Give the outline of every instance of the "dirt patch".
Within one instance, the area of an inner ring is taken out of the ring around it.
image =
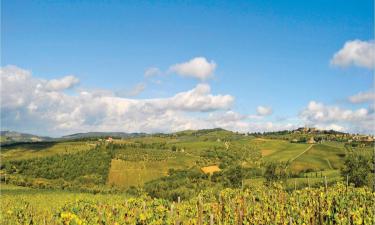
[[[213,166],[202,167],[201,170],[206,174],[214,174],[212,173],[217,172],[221,171],[219,167],[217,165],[213,165]]]
[[[255,138],[254,141],[269,141],[269,139],[259,138]]]
[[[267,149],[263,149],[262,148],[261,153],[263,157],[266,156],[267,156],[273,153],[275,151]]]

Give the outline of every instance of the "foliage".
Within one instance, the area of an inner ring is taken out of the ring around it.
[[[80,152],[73,154],[61,154],[48,157],[39,158],[35,158],[24,160],[7,161],[4,165],[4,169],[8,174],[21,175],[31,178],[43,178],[52,180],[57,179],[61,179],[65,181],[74,182],[85,184],[104,184],[107,178],[110,165],[111,155],[110,151],[101,147],[97,147],[88,151]]]
[[[56,201],[46,201],[46,194],[29,195],[25,200],[22,194],[4,195],[1,200],[0,223],[5,225],[10,224],[122,224],[209,224],[212,217],[214,224],[374,224],[375,193],[366,188],[355,188],[351,186],[347,188],[343,184],[338,184],[326,190],[322,188],[300,190],[289,193],[283,190],[280,185],[275,184],[267,188],[260,186],[245,190],[233,189],[223,189],[218,192],[207,190],[190,199],[173,202],[161,199],[157,199],[142,195],[138,197],[122,197],[111,195],[104,195],[100,196],[76,194],[74,199],[68,198],[61,204],[56,205]],[[61,199],[62,193],[56,193],[56,199]],[[48,205],[41,206],[40,202]],[[49,197],[54,197],[52,192]]]
[[[372,178],[368,176],[374,172],[374,166],[370,157],[367,156],[359,153],[353,152],[352,153],[348,155],[344,163],[345,165],[341,172],[344,177],[348,176],[349,181],[350,183],[354,183],[356,187],[359,187],[368,184],[368,182]]]
[[[268,162],[270,163],[266,163],[265,168],[264,176],[267,182],[273,182],[279,180],[285,179],[288,177],[287,166],[288,168],[288,163],[286,162]]]

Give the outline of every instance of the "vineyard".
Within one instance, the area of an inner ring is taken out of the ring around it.
[[[333,142],[309,144],[305,143],[296,143],[285,140],[241,135],[227,131],[214,129],[207,130],[178,132],[170,135],[160,134],[152,136],[108,140],[100,139],[62,140],[53,142],[33,143],[16,143],[2,147],[0,169],[1,199],[0,224],[40,224],[44,225],[57,224],[110,224],[194,224],[198,225],[225,224],[375,224],[375,195],[373,191],[373,146],[357,146],[347,147],[345,143]]]
[[[96,195],[80,193],[57,193],[28,189],[13,190],[9,185],[2,188],[3,194],[1,201],[1,224],[114,224],[375,224],[375,194],[367,188],[356,188],[339,183],[334,186],[326,188],[308,188],[287,193],[278,183],[268,187],[260,186],[256,188],[243,190],[235,189],[224,189],[217,193],[209,189],[202,192],[196,197],[184,200],[179,198],[174,202],[161,199],[152,198],[145,194],[141,194],[137,197],[133,197],[117,195]]]

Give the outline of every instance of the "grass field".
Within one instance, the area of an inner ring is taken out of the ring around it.
[[[342,167],[346,151],[342,143],[333,142],[329,142],[322,144],[302,144],[292,143],[283,140],[257,139],[249,141],[261,150],[263,161],[288,161],[291,163],[290,168],[292,171],[297,172],[305,170],[314,170],[316,171],[338,169]]]
[[[346,152],[344,148],[335,147],[323,144],[316,144],[308,151],[292,162],[291,168],[295,171],[299,171],[308,169],[315,170],[327,170],[338,169],[342,167],[344,159]]]
[[[276,140],[264,139],[256,138],[258,139],[253,139],[249,142],[254,145],[261,150],[263,158],[266,161],[287,161],[297,156],[307,148],[310,146],[307,144],[297,144],[291,143],[287,141],[281,140]]]

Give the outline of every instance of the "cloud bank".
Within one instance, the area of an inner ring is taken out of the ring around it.
[[[363,103],[370,102],[374,103],[375,99],[375,94],[374,90],[368,90],[370,91],[362,92],[361,92],[355,95],[349,97],[348,100],[352,103],[356,104],[359,103]]]
[[[301,111],[299,115],[301,119],[306,125],[316,127],[322,129],[332,129],[340,131],[355,131],[363,133],[374,133],[375,129],[374,119],[375,119],[374,109],[370,107],[368,109],[364,108],[360,108],[355,110],[340,108],[342,107],[326,105],[322,103],[314,101],[310,101],[308,105]]]
[[[33,76],[30,71],[13,66],[7,66],[0,69],[1,87],[1,115],[2,129],[7,129],[45,135],[51,135],[56,136],[78,132],[99,131],[144,132],[150,133],[157,132],[171,132],[189,129],[202,129],[219,127],[233,131],[248,132],[259,132],[292,129],[305,125],[313,126],[323,129],[331,129],[354,132],[374,133],[374,108],[371,104],[369,108],[360,108],[355,110],[327,105],[313,100],[295,117],[272,121],[273,109],[269,106],[257,106],[255,115],[239,113],[233,110],[235,99],[232,95],[224,94],[213,94],[209,84],[199,83],[190,90],[182,91],[165,98],[136,99],[129,97],[120,97],[108,90],[86,90],[79,86],[80,80],[76,77],[71,75],[56,79],[47,80]],[[362,102],[373,98],[369,93],[360,93],[350,98],[352,102]],[[135,89],[143,90],[141,86]]]
[[[60,79],[46,80],[33,77],[29,71],[13,66],[1,67],[1,118],[3,127],[16,130],[22,129],[29,130],[33,128],[40,130],[50,130],[58,133],[100,130],[104,131],[151,132],[166,132],[187,129],[210,127],[216,126],[202,119],[198,119],[188,114],[228,110],[234,102],[234,97],[230,95],[212,95],[209,84],[198,84],[194,89],[178,93],[171,97],[155,99],[134,99],[117,97],[112,92],[104,90],[96,91],[87,91],[75,89],[73,94],[69,94],[65,91],[74,87],[79,81],[75,76],[67,76]]]

